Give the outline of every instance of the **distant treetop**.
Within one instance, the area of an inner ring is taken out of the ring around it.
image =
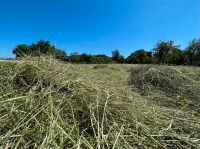
[[[13,54],[15,54],[17,58],[27,56],[32,56],[34,57],[43,55],[54,56],[56,59],[65,60],[67,59],[67,53],[66,55],[65,51],[61,50],[56,48],[55,46],[51,45],[49,41],[41,40],[40,40],[36,43],[34,43],[30,45],[22,44],[16,46],[13,50]]]
[[[188,45],[186,49],[181,50],[179,46],[173,44],[175,43],[171,40],[167,41],[158,41],[156,44],[154,49],[150,51],[147,51],[143,49],[140,49],[133,52],[126,58],[122,55],[121,55],[119,50],[115,49],[112,53],[112,57],[109,57],[103,54],[94,55],[85,53],[80,54],[76,52],[71,53],[68,57],[66,53],[66,52],[62,50],[58,49],[53,45],[51,45],[49,41],[41,40],[40,40],[36,43],[30,44],[32,45],[21,44],[16,46],[13,50],[13,54],[15,54],[17,58],[27,56],[31,56],[35,57],[43,55],[53,56],[57,59],[64,61],[68,61],[74,63],[101,64],[110,63],[123,63],[148,64],[152,63],[159,64],[164,64],[187,65],[193,65],[200,66],[200,39],[193,39]]]

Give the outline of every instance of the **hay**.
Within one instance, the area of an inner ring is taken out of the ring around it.
[[[142,91],[152,91],[156,89],[159,90],[161,90],[168,93],[172,93],[182,91],[186,84],[190,83],[190,80],[186,77],[180,72],[171,68],[172,67],[162,66],[164,67],[156,66],[145,66],[134,69],[132,69],[131,73],[130,84],[132,84],[134,85]]]
[[[98,69],[107,68],[109,66],[104,64],[99,64],[97,65],[96,65],[92,68],[94,69]]]
[[[200,118],[199,113],[195,111],[186,111],[179,109],[164,108],[147,101],[144,97],[133,91],[125,84],[123,85],[124,80],[119,82],[115,79],[123,78],[127,72],[110,70],[108,66],[105,70],[97,71],[90,66],[65,64],[50,58],[40,57],[42,58],[25,58],[16,63],[8,63],[0,64],[0,147],[11,148],[99,148],[167,148],[200,147],[199,142],[200,127],[198,119]],[[113,78],[108,77],[109,70]]]
[[[143,95],[151,95],[149,96],[155,95],[162,96],[159,100],[163,101],[163,96],[166,96],[167,99],[173,98],[173,104],[175,105],[179,103],[181,103],[181,107],[182,106],[187,103],[191,106],[195,106],[192,108],[198,108],[200,99],[200,82],[196,79],[199,74],[199,71],[195,73],[193,73],[193,75],[186,73],[184,67],[180,67],[180,68],[176,67],[164,66],[144,66],[142,67],[138,67],[131,70],[131,74],[129,79],[129,83],[133,88],[138,89],[139,92]]]

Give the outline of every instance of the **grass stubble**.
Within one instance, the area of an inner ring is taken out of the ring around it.
[[[39,57],[41,58],[25,58],[17,62],[0,62],[0,148],[75,148],[79,149],[84,148],[110,149],[121,148],[200,148],[200,69],[195,67],[155,66],[151,65],[139,66],[110,64],[112,65],[76,65],[59,62],[51,58]]]

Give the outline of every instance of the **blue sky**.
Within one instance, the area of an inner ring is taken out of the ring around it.
[[[125,57],[135,50],[142,48],[148,50],[152,50],[157,40],[174,40],[176,44],[180,44],[184,48],[191,39],[200,37],[200,0],[0,0],[0,57],[13,57],[12,50],[17,44],[24,43],[29,44],[37,41],[40,39],[48,40],[57,47],[65,50],[68,54],[74,51],[81,53],[85,52],[93,54],[103,54],[111,55],[111,50],[118,48]]]

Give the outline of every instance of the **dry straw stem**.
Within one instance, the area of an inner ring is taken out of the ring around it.
[[[92,148],[105,149],[110,148],[114,149],[119,148],[200,148],[200,123],[199,106],[195,103],[199,103],[199,78],[197,77],[200,73],[199,68],[151,66],[147,66],[143,67],[139,65],[135,66],[130,70],[133,65],[120,65],[116,64],[104,65],[75,65],[63,63],[47,57],[33,58],[27,57],[17,62],[0,62],[0,148]],[[166,103],[172,100],[177,104],[172,106]],[[127,82],[129,78],[129,85]]]

